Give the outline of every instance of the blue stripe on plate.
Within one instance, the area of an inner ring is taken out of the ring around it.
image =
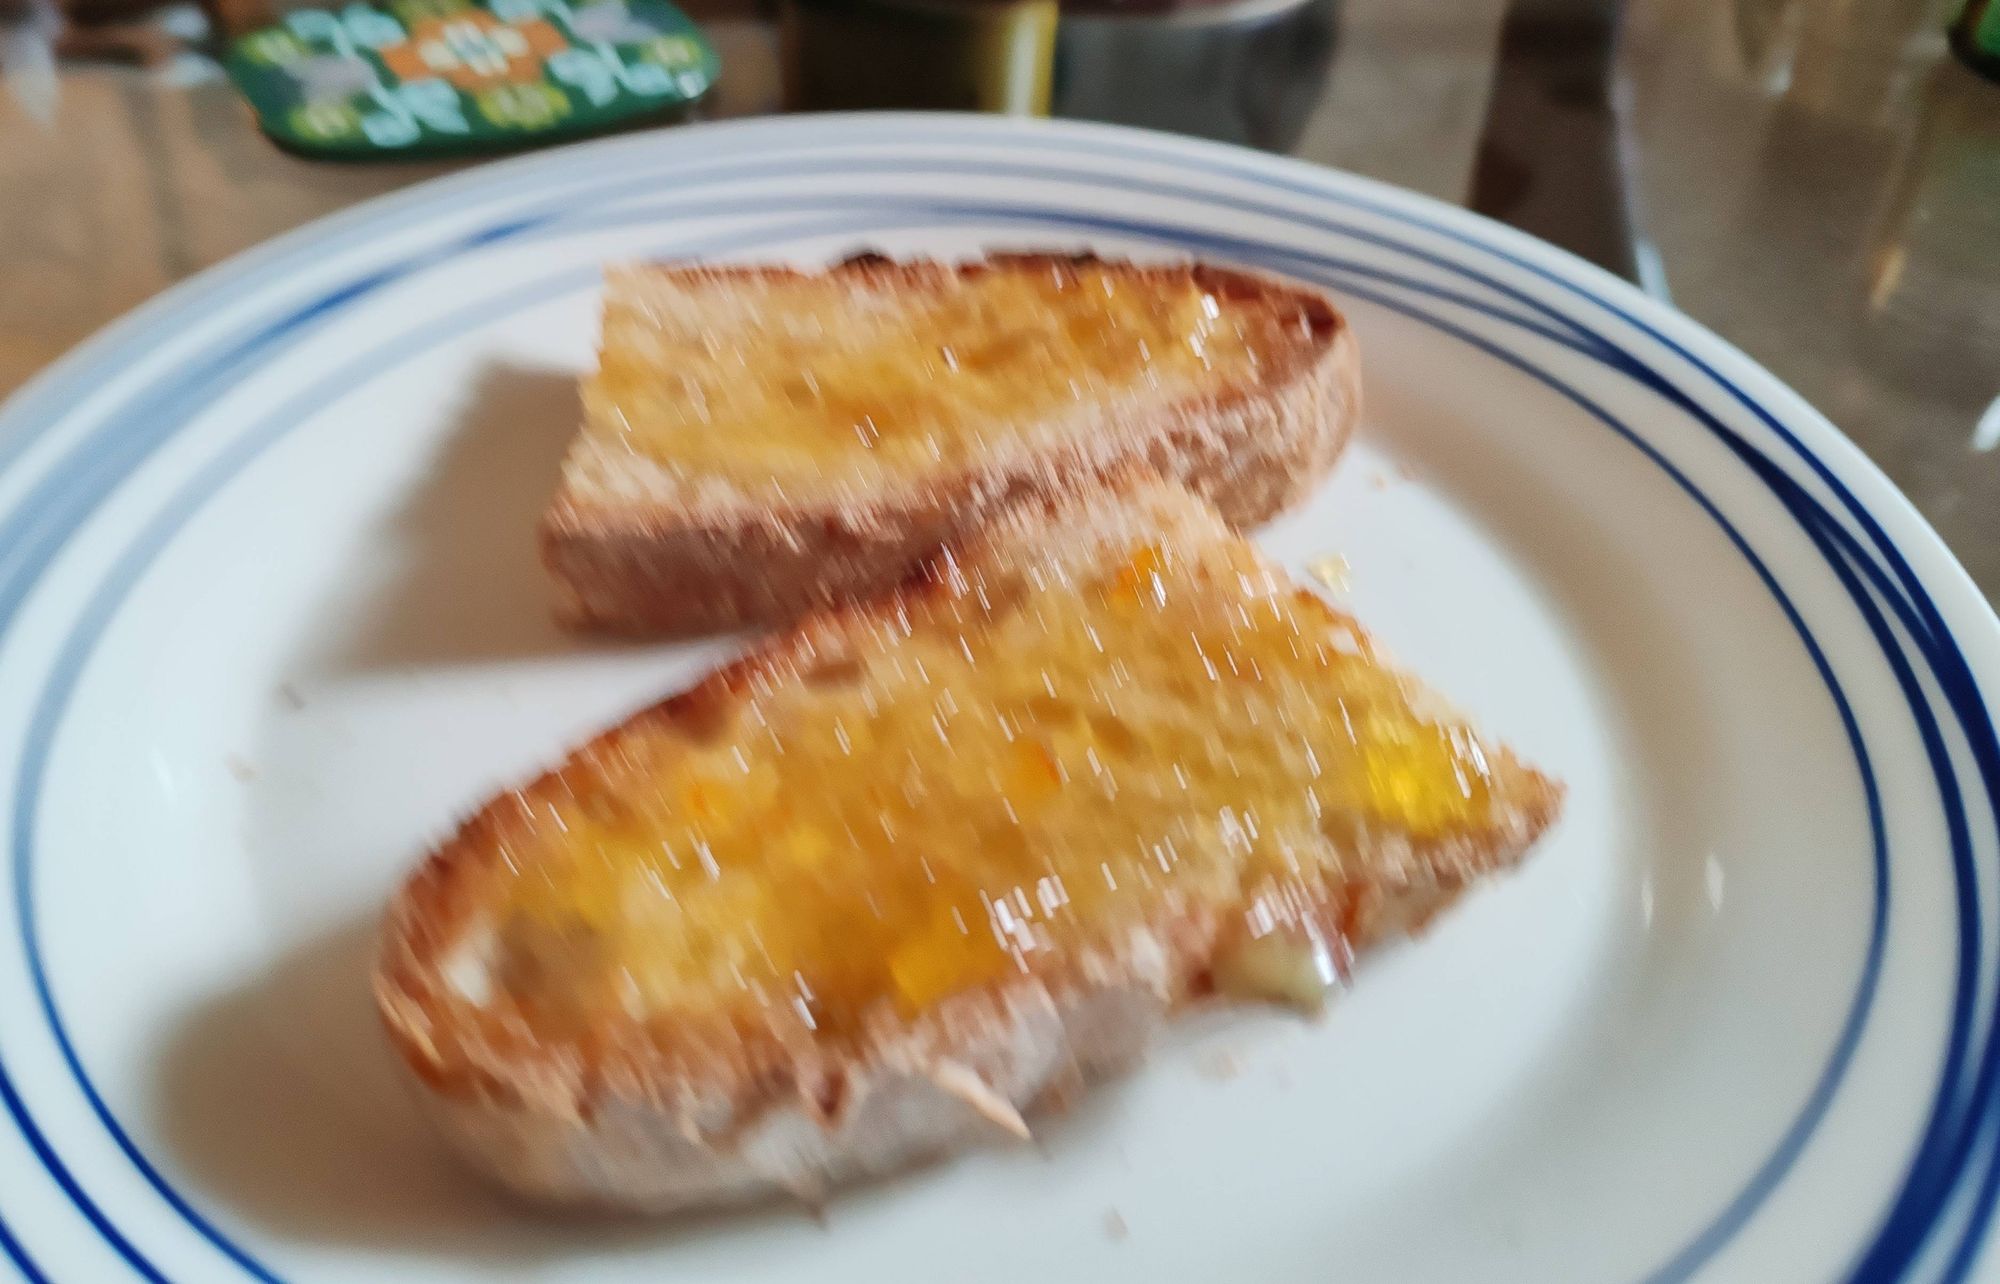
[[[1542,337],[1557,342],[1564,342],[1566,346],[1582,350],[1578,345],[1566,342],[1562,337],[1549,331],[1544,327],[1539,327],[1515,314],[1503,313],[1486,305],[1482,305],[1474,301],[1453,297],[1450,301],[1464,306],[1479,307],[1488,312],[1495,312],[1500,319],[1516,325],[1528,328]],[[537,225],[537,220],[517,220],[495,231],[492,237],[484,239],[492,239],[526,230]],[[1459,265],[1448,263],[1437,259],[1433,256],[1427,256],[1423,251],[1414,251],[1421,256],[1429,257],[1440,266],[1461,274],[1478,277],[1478,273],[1468,273]],[[1438,288],[1423,282],[1407,281],[1402,283],[1407,284],[1412,288],[1421,292],[1436,293]],[[1413,219],[1404,212],[1383,210],[1378,212],[1410,222],[1423,223],[1422,219]],[[1538,311],[1548,311],[1547,306],[1517,292],[1512,292]],[[1337,199],[1343,199],[1345,194],[1320,190],[1316,190],[1310,194],[1323,198],[1331,196]],[[1503,257],[1507,257],[1504,252],[1495,250],[1491,247],[1475,241],[1468,241],[1468,243],[1488,253],[1500,253]],[[1214,200],[1213,194],[1196,192],[1190,192],[1185,194],[1196,199]],[[1296,211],[1274,211],[1274,215],[1297,219]],[[1511,287],[1500,286],[1488,279],[1482,279],[1481,284],[1493,285],[1505,292],[1511,292]],[[1409,247],[1398,246],[1391,242],[1385,242],[1385,248],[1395,248],[1405,252],[1411,252]],[[1104,182],[1104,175],[1094,175],[1084,176],[1086,181]],[[1591,333],[1588,337],[1601,344],[1606,342],[1601,335]],[[1566,326],[1572,324],[1567,317],[1557,314],[1559,319]],[[1610,307],[1611,305],[1595,298],[1586,292],[1584,296]],[[1269,177],[1264,175],[1257,175],[1261,181],[1269,181]],[[854,166],[850,163],[843,168],[851,172]],[[1906,566],[1897,568],[1904,574],[1908,574]],[[880,228],[880,222],[874,222],[868,226]],[[1346,203],[1355,204],[1365,203],[1349,199]],[[768,203],[761,204],[756,208],[763,209],[768,208]],[[1664,379],[1655,374],[1654,378],[1664,384]],[[1721,382],[1720,377],[1715,375],[1710,371],[1711,376]],[[1870,532],[1878,538],[1884,538],[1877,532]],[[1557,283],[1568,287],[1568,283],[1558,280]],[[795,174],[798,168],[794,165],[791,169]],[[1737,391],[1736,395],[1741,399],[1744,395]],[[1446,229],[1433,228],[1432,230],[1447,231]],[[1585,355],[1598,355],[1587,351]],[[1180,157],[1176,160],[1185,161],[1185,157]],[[1869,568],[1872,573],[1874,569],[1871,563]],[[1462,236],[1453,239],[1466,240]],[[1924,603],[1928,606],[1928,599],[1924,598]],[[991,172],[990,167],[984,172]],[[1802,451],[1802,447],[1794,447]],[[1849,502],[1853,502],[1850,495]]]
[[[1666,461],[1601,408],[1532,366],[1457,327],[1419,310],[1412,315],[1436,325],[1534,375],[1575,399],[1598,418],[1616,428],[1675,478],[1680,485],[1697,499],[1752,561],[1769,588],[1776,594],[1785,612],[1806,641],[1811,654],[1824,679],[1832,681],[1824,659],[1810,639],[1791,605],[1768,572],[1748,549],[1741,537],[1700,493]],[[1197,244],[1206,249],[1221,249],[1236,253],[1254,256],[1261,244],[1234,238],[1201,237],[1189,228],[1160,229],[1156,226],[1116,220],[1094,220],[1078,214],[1039,214],[1012,206],[972,207],[955,205],[925,208],[936,219],[1009,219],[1038,222],[1045,218],[1071,226],[1094,221],[1099,230],[1150,236],[1177,244]],[[1762,1168],[1772,1184],[1788,1164],[1827,1099],[1851,1048],[1852,1039],[1859,1029],[1859,1016],[1865,1009],[1865,1001],[1856,1001],[1843,1028],[1842,1042],[1848,1045],[1831,1060],[1828,1072],[1822,1075],[1806,1111],[1787,1133],[1788,1142]],[[1865,752],[1860,749],[1858,730],[1854,729],[1851,712],[1835,691],[1843,721],[1863,765],[1864,791],[1871,804],[1871,822],[1879,837],[1880,827],[1879,805],[1871,771],[1866,765]],[[1708,1233],[1704,1244],[1677,1256],[1677,1261],[1693,1261],[1705,1257],[1711,1246],[1718,1246],[1748,1213],[1753,1204],[1739,1201],[1738,1216]],[[289,427],[302,407],[320,404],[328,390],[317,387],[273,417],[272,426]],[[161,529],[149,529],[134,544],[145,553],[141,566],[133,569],[130,578],[134,578],[171,532]],[[484,304],[470,310],[480,316],[503,315],[510,309]],[[851,225],[855,228],[883,229],[884,224],[879,216],[871,216]],[[400,340],[394,345],[399,357],[427,345]],[[1293,270],[1297,272],[1302,255],[1295,251],[1285,251],[1284,256]],[[352,380],[352,374],[341,372],[328,387],[344,386]],[[1374,296],[1385,305],[1411,311],[1407,306],[1385,296]],[[459,325],[457,318],[437,328],[444,334],[455,333]],[[104,588],[111,590],[127,576],[115,572]],[[1857,991],[1863,1000],[1873,989],[1871,980]],[[1870,972],[1879,946],[1879,941],[1870,954]],[[1500,312],[1501,319],[1518,323],[1518,318]],[[1344,268],[1344,260],[1327,259],[1329,264]],[[643,221],[654,216],[640,212],[633,217]],[[199,502],[198,496],[187,507],[188,515]],[[1879,871],[1883,858],[1878,848],[1876,859]],[[198,483],[194,489],[204,492],[211,488]],[[1359,287],[1349,284],[1349,292],[1362,292]],[[1321,271],[1322,279],[1339,280]],[[251,437],[262,438],[263,431],[252,432]],[[1761,1199],[1762,1191],[1752,1189],[1757,1199]],[[226,474],[235,471],[232,465],[222,471]],[[1464,301],[1467,306],[1479,306],[1476,302]],[[115,1120],[106,1122],[116,1129]],[[88,649],[91,639],[85,642],[84,650]],[[573,286],[579,281],[561,283]],[[905,203],[897,209],[910,208]],[[1562,342],[1559,335],[1553,341]]]
[[[33,1284],[46,1284],[48,1278],[25,1249],[4,1219],[0,1219],[0,1250],[15,1267],[23,1278]]]
[[[1506,317],[1502,319],[1514,320],[1517,320],[1517,318]]]

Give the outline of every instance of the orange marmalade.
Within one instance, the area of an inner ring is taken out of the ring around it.
[[[1060,967],[1141,922],[1203,906],[1255,934],[1301,929],[1343,879],[1366,878],[1376,836],[1422,843],[1487,831],[1522,769],[1490,758],[1465,726],[1418,711],[1408,682],[1380,664],[1354,622],[1272,572],[1246,545],[1228,541],[1194,555],[1141,546],[1111,573],[1072,583],[1053,573],[978,574],[916,603],[850,656],[821,656],[817,671],[755,690],[719,725],[636,738],[597,786],[556,805],[526,849],[513,851],[500,922],[500,985],[533,1019],[618,1010],[641,1018],[740,1009],[745,1002],[810,1038],[835,1038],[884,1005],[904,1013],[1022,971]]]
[[[640,304],[608,308],[599,373],[585,384],[589,431],[615,437],[676,475],[720,479],[752,495],[955,469],[1009,443],[1064,430],[1063,418],[1139,397],[1156,406],[1223,381],[1253,378],[1271,321],[1245,326],[1232,304],[1187,279],[1167,284],[1097,267],[1064,265],[1048,270],[992,270],[929,292],[884,297],[812,284],[772,288],[752,318],[729,325],[680,325]]]

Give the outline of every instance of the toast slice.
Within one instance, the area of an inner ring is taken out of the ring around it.
[[[1348,439],[1358,413],[1358,374],[1351,332],[1327,297],[1301,286],[1205,265],[1143,266],[1078,257],[1017,254],[957,266],[864,256],[812,274],[782,268],[630,267],[608,273],[599,368],[582,382],[583,423],[542,530],[543,558],[557,585],[559,614],[574,626],[634,635],[680,635],[786,622],[805,612],[893,587],[943,544],[967,536],[992,514],[1027,495],[1054,497],[1134,463],[1190,484],[1239,529],[1260,523],[1310,490]]]
[[[1146,480],[1109,494],[1027,503],[894,596],[825,614],[591,742],[555,771],[491,801],[421,867],[392,903],[376,989],[388,1031],[457,1145],[506,1185],[543,1200],[660,1211],[741,1202],[785,1190],[807,1197],[996,1136],[1026,1135],[1022,1113],[1133,1063],[1167,1014],[1210,995],[1315,1004],[1359,950],[1422,926],[1480,876],[1515,864],[1559,810],[1560,788],[1476,734],[1379,657],[1356,623],[1282,575],[1184,489]]]

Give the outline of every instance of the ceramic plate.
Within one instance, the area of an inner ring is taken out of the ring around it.
[[[59,366],[0,413],[0,804],[11,889],[0,946],[0,1247],[23,1275],[59,1279],[962,1281],[1958,1279],[1977,1275],[2000,1172],[1996,1077],[1996,740],[1984,692],[2000,685],[2000,632],[1986,603],[1906,502],[1830,425],[1729,346],[1609,277],[1516,233],[1378,184],[1244,152],[1121,129],[893,115],[726,124],[635,136],[480,169],[313,226],[163,296]],[[397,878],[473,803],[639,703],[684,684],[733,646],[590,648],[553,629],[531,535],[575,414],[572,377],[591,360],[601,264],[665,256],[817,263],[866,247],[908,256],[1043,246],[1240,262],[1330,286],[1349,310],[1365,355],[1365,432],[1313,501],[1259,535],[1292,568],[1344,558],[1335,588],[1400,658],[1571,789],[1565,817],[1520,873],[1473,894],[1422,941],[1371,960],[1325,1020],[1209,1016],[1180,1029],[1144,1070],[1041,1128],[1036,1145],[980,1154],[838,1200],[821,1220],[786,1210],[672,1225],[547,1220],[498,1201],[441,1154],[396,1078],[366,994],[371,930]]]

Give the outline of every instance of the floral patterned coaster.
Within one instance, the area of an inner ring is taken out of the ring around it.
[[[707,91],[719,73],[717,55],[692,22],[667,0],[390,0],[381,5],[354,3],[332,10],[301,10],[233,42],[227,60],[231,76],[271,138],[299,152],[357,159],[516,148],[615,128],[635,119],[684,107]]]

